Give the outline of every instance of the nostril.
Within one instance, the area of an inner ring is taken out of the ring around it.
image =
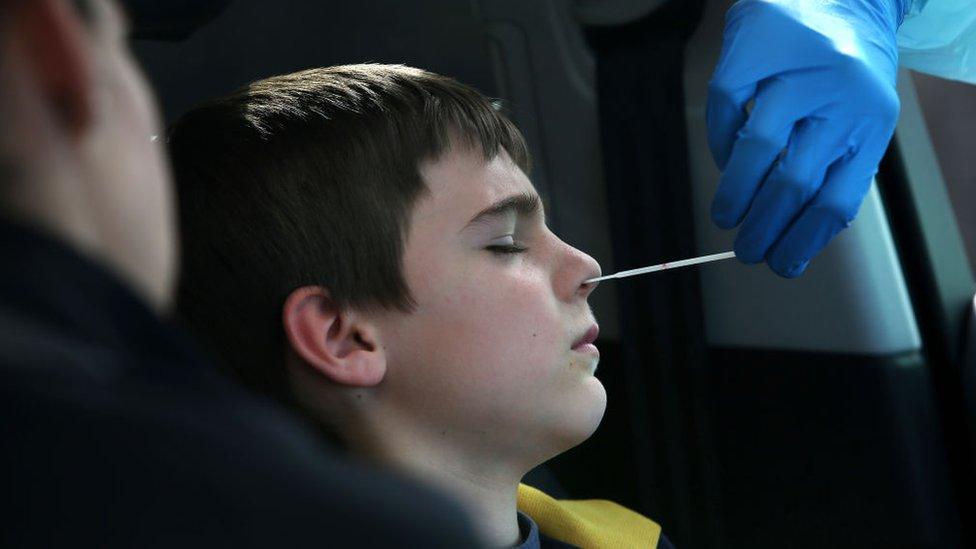
[[[586,298],[599,284],[599,282],[583,282],[580,286],[580,291]]]

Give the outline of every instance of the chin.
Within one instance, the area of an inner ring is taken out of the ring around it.
[[[606,409],[607,397],[605,389],[600,381],[593,377],[586,381],[579,396],[573,399],[567,399],[564,404],[567,409],[564,416],[565,420],[560,430],[560,448],[558,453],[564,452],[586,441],[599,427]]]
[[[589,438],[596,430],[599,426],[605,413],[607,402],[607,394],[605,388],[597,378],[593,377],[587,381],[587,389],[592,391],[592,401],[591,406],[587,408],[588,416],[583,420],[582,425],[584,428],[585,434],[580,443]]]

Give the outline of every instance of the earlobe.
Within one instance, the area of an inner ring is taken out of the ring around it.
[[[79,135],[90,125],[93,114],[92,77],[90,42],[79,16],[74,12],[70,3],[56,0],[34,0],[30,2],[24,2],[16,24],[20,24],[27,46],[24,50],[36,74],[37,80],[45,99],[51,106],[52,110],[69,133]]]
[[[283,327],[288,341],[295,354],[304,362],[331,381],[341,385],[361,387],[373,386],[382,381],[386,370],[385,356],[374,329],[368,323],[353,312],[341,310],[326,289],[318,286],[306,286],[293,291],[286,300],[283,309]]]

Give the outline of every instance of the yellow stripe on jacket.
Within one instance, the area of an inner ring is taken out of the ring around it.
[[[537,489],[520,483],[518,493],[518,509],[536,522],[541,533],[551,538],[587,549],[618,548],[656,548],[661,532],[659,525],[640,514],[607,500],[557,500]]]

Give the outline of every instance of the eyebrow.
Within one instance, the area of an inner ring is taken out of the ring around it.
[[[540,198],[537,194],[525,193],[520,194],[509,196],[494,203],[482,210],[477,214],[467,223],[466,227],[476,224],[490,218],[498,217],[513,212],[521,216],[528,216],[545,210]]]

